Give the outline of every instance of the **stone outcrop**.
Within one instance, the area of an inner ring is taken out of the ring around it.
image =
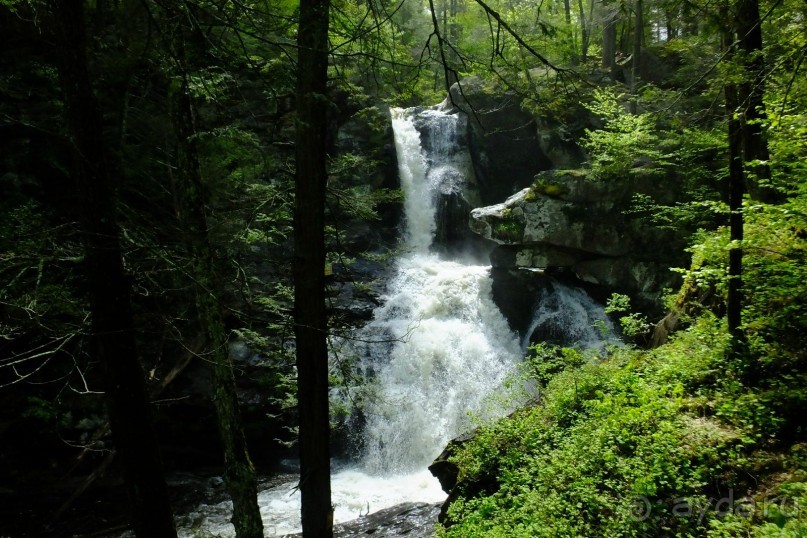
[[[410,502],[383,509],[347,522],[335,525],[333,529],[333,538],[343,538],[369,536],[376,538],[394,538],[398,537],[415,538],[431,538],[434,534],[434,527],[440,511],[440,504],[434,503]],[[302,534],[287,535],[287,538],[300,538]]]
[[[498,244],[491,254],[491,264],[498,269],[518,269],[565,270],[575,275],[580,281],[631,295],[648,304],[654,300],[659,290],[672,285],[676,276],[667,269],[681,246],[673,233],[660,230],[639,219],[626,214],[633,193],[659,190],[660,183],[641,174],[613,185],[589,180],[584,170],[553,170],[538,174],[532,186],[521,190],[502,203],[471,210],[470,228],[481,236]]]
[[[483,204],[492,204],[505,198],[514,192],[531,184],[535,173],[553,168],[578,166],[584,161],[584,155],[565,126],[553,125],[548,121],[538,119],[521,107],[521,98],[514,93],[490,85],[478,77],[469,77],[453,85],[450,91],[449,102],[469,117],[469,146],[475,174]]]
[[[451,457],[456,454],[459,449],[476,435],[475,431],[461,435],[450,441],[443,451],[433,462],[429,467],[431,474],[437,478],[442,488],[448,495],[440,510],[438,520],[443,523],[447,522],[447,510],[451,503],[461,496],[472,497],[483,492],[492,493],[496,487],[496,481],[494,477],[477,477],[478,479],[471,482],[459,483],[459,467],[451,461]]]

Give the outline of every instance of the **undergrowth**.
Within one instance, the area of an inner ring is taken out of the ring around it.
[[[784,450],[774,442],[783,425],[774,405],[738,379],[740,375],[726,366],[729,340],[720,320],[706,313],[667,344],[650,352],[617,348],[602,362],[579,361],[571,350],[559,352],[543,345],[533,361],[535,382],[543,385],[540,402],[483,428],[452,457],[460,469],[459,496],[448,509],[446,525],[437,532],[441,537],[503,537],[792,536],[807,536],[805,517],[796,509],[800,501],[807,509],[807,477],[803,472],[806,448],[799,444]],[[485,484],[482,494],[473,494],[475,484]]]
[[[443,538],[516,537],[807,537],[807,441],[804,412],[807,407],[807,308],[807,193],[800,183],[784,204],[745,203],[743,337],[731,339],[723,321],[727,289],[728,229],[699,233],[691,249],[692,263],[672,307],[680,326],[669,341],[651,351],[618,346],[603,360],[544,344],[533,347],[534,355],[525,362],[530,384],[538,388],[538,399],[498,422],[480,426],[472,438],[456,447],[451,458],[460,473],[438,536]]]

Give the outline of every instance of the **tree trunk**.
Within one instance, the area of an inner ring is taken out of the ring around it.
[[[764,123],[767,118],[763,99],[765,87],[765,62],[763,54],[763,42],[758,0],[738,0],[735,26],[739,47],[743,54],[743,62],[747,78],[737,86],[739,111],[742,116],[742,141],[746,171],[749,175],[749,191],[752,198],[770,203],[783,201],[783,195],[766,184],[770,179],[770,169],[767,163],[770,157],[767,141],[764,131]]]
[[[638,109],[638,87],[639,67],[643,34],[644,30],[643,7],[643,0],[635,0],[635,22],[634,27],[632,59],[631,76],[631,84],[630,88],[632,97],[630,107],[632,113],[637,115]]]
[[[607,2],[603,7],[603,27],[602,50],[602,67],[608,69],[612,77],[615,77],[616,69],[616,53],[617,31],[616,23],[617,19],[617,7]]]
[[[741,337],[740,327],[743,297],[742,290],[742,265],[743,251],[740,243],[743,239],[744,233],[743,210],[742,204],[745,191],[745,181],[742,158],[742,127],[741,122],[737,117],[736,112],[740,104],[738,99],[736,86],[728,83],[725,88],[726,107],[728,118],[729,172],[730,239],[732,243],[729,252],[729,268],[728,272],[729,284],[727,302],[727,319],[729,332],[736,338]]]
[[[327,175],[326,137],[329,0],[301,0],[298,34],[296,168],[294,235],[295,328],[298,383],[299,433],[301,509],[303,535],[307,538],[331,537],[333,522],[330,483],[327,329],[324,269],[325,265],[324,216]]]
[[[668,42],[677,37],[677,31],[676,24],[678,17],[676,12],[671,8],[667,8],[663,10],[665,21],[666,41]]]
[[[103,137],[102,122],[91,84],[87,65],[85,24],[82,0],[61,0],[50,2],[60,63],[59,74],[66,105],[67,121],[75,152],[76,169],[75,174],[81,210],[83,238],[86,252],[92,319],[92,354],[105,368],[107,402],[114,443],[124,465],[126,482],[131,504],[134,530],[137,536],[144,538],[177,537],[145,389],[144,373],[138,360],[131,308],[129,283],[124,273],[116,211],[116,196],[112,182],[111,166]]]
[[[263,538],[263,525],[257,501],[257,482],[254,468],[249,456],[241,418],[232,363],[228,351],[228,339],[218,297],[213,254],[210,242],[205,208],[207,202],[199,162],[195,121],[188,85],[182,29],[175,29],[174,52],[180,67],[181,85],[173,94],[173,120],[177,143],[177,169],[178,183],[176,194],[182,225],[190,255],[190,274],[194,282],[198,324],[207,341],[202,355],[208,363],[212,374],[213,400],[219,434],[223,446],[225,468],[224,479],[233,503],[233,524],[238,538]]]
[[[743,165],[742,146],[743,129],[740,111],[741,105],[737,85],[730,83],[725,85],[725,102],[728,124],[729,170],[730,239],[732,243],[729,252],[729,266],[728,271],[729,285],[727,301],[727,322],[729,331],[737,342],[742,338],[741,330],[743,297],[742,292],[742,265],[743,251],[740,243],[743,239],[744,233],[743,210],[742,202],[745,191],[745,177]],[[725,30],[723,36],[724,46],[728,51],[729,60],[733,59],[735,48],[731,31]],[[728,9],[724,8],[724,13],[728,16]]]
[[[579,18],[581,29],[581,63],[585,64],[587,60],[590,37],[589,28],[588,26],[589,22],[586,17],[584,9],[583,0],[577,0],[578,4]],[[592,1],[593,6],[593,0]]]

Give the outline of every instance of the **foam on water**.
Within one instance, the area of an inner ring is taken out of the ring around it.
[[[373,476],[355,469],[348,469],[335,473],[332,478],[332,501],[335,507],[334,518],[335,523],[346,522],[390,506],[409,501],[442,502],[446,496],[436,481],[427,470],[400,476]],[[300,496],[296,481],[291,481],[260,492],[258,499],[264,527],[264,536],[277,537],[300,532]],[[232,502],[227,501],[212,505],[202,505],[185,517],[193,523],[179,529],[179,538],[204,538],[211,537],[230,538],[235,536],[234,526],[229,522],[232,515]]]

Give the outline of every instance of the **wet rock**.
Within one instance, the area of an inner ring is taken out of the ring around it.
[[[473,438],[473,433],[466,433],[450,441],[441,453],[428,468],[432,475],[436,477],[440,483],[441,487],[446,493],[450,493],[457,484],[459,469],[456,464],[449,460],[456,452],[461,447],[468,441]]]
[[[450,461],[452,456],[467,442],[474,438],[476,432],[472,431],[461,435],[448,443],[442,452],[429,467],[429,471],[439,480],[442,488],[448,495],[439,512],[438,521],[442,523],[448,523],[447,511],[451,503],[461,496],[467,498],[475,496],[483,492],[492,493],[497,487],[495,478],[482,475],[471,481],[459,483],[459,469],[456,464]]]
[[[512,330],[517,332],[520,339],[525,336],[531,321],[535,304],[535,299],[549,284],[549,279],[547,273],[543,271],[524,269],[511,269],[494,266],[491,271],[493,300],[507,320]]]
[[[339,121],[336,131],[333,152],[335,156],[355,155],[361,157],[364,164],[353,168],[347,167],[345,171],[338,176],[342,187],[366,190],[367,194],[380,189],[398,189],[400,185],[398,174],[398,165],[389,107],[383,104],[371,105],[364,102],[366,106],[357,109],[346,107],[356,111]],[[340,231],[344,232],[343,242],[339,247],[347,250],[352,254],[394,244],[397,238],[397,230],[401,217],[401,204],[394,202],[384,202],[375,207],[380,220],[371,222],[362,219],[341,217],[339,223]]]
[[[362,536],[371,536],[381,538],[388,538],[404,536],[408,538],[426,538],[434,535],[434,529],[440,510],[440,503],[404,503],[368,515],[353,521],[338,525],[334,529],[335,538]]]
[[[501,199],[530,184],[535,173],[550,168],[554,165],[541,149],[541,140],[534,117],[522,109],[520,97],[511,92],[487,84],[478,77],[467,77],[450,89],[450,102],[470,118],[469,145],[475,173],[479,184],[483,203],[488,204]]]
[[[392,538],[396,537],[417,538],[428,538],[434,536],[434,528],[440,512],[440,503],[402,503],[341,524],[335,525],[333,532],[334,538],[343,538],[365,536],[371,536],[375,538]],[[288,538],[301,538],[302,534],[284,535]]]

